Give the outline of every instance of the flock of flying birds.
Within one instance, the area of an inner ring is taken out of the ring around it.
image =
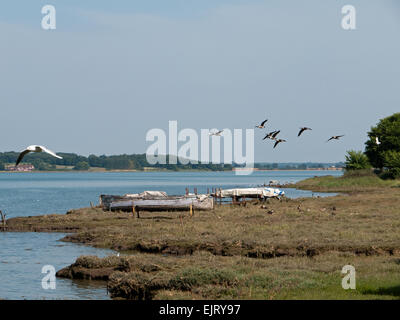
[[[274,148],[278,145],[278,144],[284,142],[288,142],[284,139],[278,139],[277,137],[281,130],[276,130],[271,132],[267,133],[263,140],[269,139],[275,141],[273,149]],[[312,130],[311,128],[307,127],[301,127],[299,132],[297,136],[300,137],[303,133],[304,132],[308,130]],[[338,135],[336,136],[332,136],[325,142],[328,142],[332,140],[338,140],[345,135]],[[268,120],[267,118],[266,120],[262,121],[261,124],[255,126],[255,128],[264,129],[265,125]],[[210,132],[209,135],[212,136],[221,136],[223,130],[220,130],[216,132]],[[378,141],[377,142],[379,145]]]
[[[263,140],[268,139],[275,141],[274,148],[280,143],[284,142],[288,142],[284,139],[279,139],[277,138],[278,134],[282,131],[278,130],[276,130],[266,134],[266,135],[263,139]],[[303,133],[304,132],[308,130],[312,130],[311,128],[307,127],[301,127],[299,132],[297,136],[300,137]],[[345,135],[338,135],[336,136],[332,136],[325,142],[328,142],[332,140],[338,140]],[[265,125],[268,120],[269,119],[265,119],[260,125],[256,125],[255,127],[260,129],[264,129],[265,127]]]
[[[16,162],[16,167],[21,162],[25,155],[31,152],[37,152],[35,153],[44,152],[50,154],[50,155],[59,159],[63,159],[52,151],[43,146],[37,145],[30,145],[20,153],[18,158]],[[263,140],[269,139],[275,141],[273,148],[275,148],[278,144],[284,142],[288,142],[284,139],[278,139],[277,137],[281,130],[276,130],[266,134]],[[215,132],[209,132],[209,136],[221,136],[224,130],[220,130]],[[297,136],[300,137],[304,132],[308,130],[313,130],[308,127],[301,127],[299,132]],[[269,120],[267,119],[263,121],[262,120],[261,124],[255,126],[255,128],[264,129],[266,122]],[[326,142],[333,140],[338,140],[345,135],[339,135],[335,136],[331,136]],[[376,136],[376,144],[379,145],[382,144]]]

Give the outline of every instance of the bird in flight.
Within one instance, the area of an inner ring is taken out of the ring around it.
[[[269,120],[268,119],[264,120],[260,125],[254,126],[257,128],[261,129],[265,128],[265,123]]]
[[[19,154],[19,156],[16,162],[16,167],[21,162],[25,155],[31,152],[35,152],[37,153],[41,152],[45,152],[59,159],[61,159],[63,158],[57,155],[52,151],[48,149],[43,146],[37,145],[32,145],[30,146],[29,146]]]
[[[312,129],[307,127],[304,127],[300,128],[300,130],[298,134],[298,138],[304,131],[308,130],[312,130]]]
[[[278,144],[282,142],[286,142],[286,140],[282,139],[277,139],[275,143],[273,148],[275,148]]]
[[[331,140],[335,140],[333,139],[340,140],[338,139],[342,137],[345,135],[342,135],[338,136],[333,136],[329,139],[326,141],[329,142]]]
[[[378,145],[382,144],[381,143],[378,138],[377,136],[376,139],[376,144]]]
[[[276,131],[272,134],[271,139],[275,139],[276,137],[280,132],[280,130]]]
[[[272,136],[278,131],[273,131],[269,133],[262,139],[264,140],[268,138],[268,139],[272,139]]]
[[[213,132],[209,132],[209,135],[212,136],[212,135],[217,136],[221,136],[221,135],[224,130],[219,130],[221,131]]]

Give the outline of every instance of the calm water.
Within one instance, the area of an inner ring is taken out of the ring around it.
[[[56,173],[0,173],[0,208],[9,218],[19,216],[30,216],[53,213],[64,213],[73,208],[87,207],[91,202],[97,205],[100,194],[116,194],[137,193],[147,190],[161,190],[171,194],[184,194],[187,186],[192,193],[194,186],[201,193],[212,187],[230,188],[237,187],[253,187],[267,183],[271,180],[277,180],[283,183],[294,182],[315,176],[328,175],[341,175],[341,172],[331,171],[260,171],[246,176],[236,175],[232,172],[111,172],[94,173],[80,172]],[[13,299],[108,299],[104,284],[98,285],[94,282],[57,279],[57,290],[44,290],[41,286],[41,269],[43,265],[53,265],[57,270],[74,262],[78,256],[91,254],[103,256],[115,253],[110,250],[102,250],[58,241],[64,234],[34,233],[0,233],[0,298]],[[312,196],[312,192],[289,189],[284,189],[287,196],[292,198]],[[314,193],[323,196],[327,194]]]

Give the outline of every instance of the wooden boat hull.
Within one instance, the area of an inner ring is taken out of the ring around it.
[[[194,210],[212,210],[214,207],[214,199],[208,196],[198,197],[194,196],[176,197],[151,198],[147,199],[139,198],[131,198],[116,196],[101,196],[101,204],[104,210],[121,211],[127,211],[131,212],[135,207],[135,210],[154,211],[168,211],[189,210],[191,205]]]

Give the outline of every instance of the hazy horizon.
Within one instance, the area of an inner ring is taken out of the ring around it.
[[[343,160],[347,149],[363,150],[368,130],[382,118],[399,111],[400,95],[398,88],[400,45],[398,38],[400,31],[400,4],[394,0],[373,1],[311,0],[300,1],[292,0],[220,0],[121,1],[114,3],[103,1],[31,1],[7,2],[0,3],[1,68],[0,85],[1,134],[0,152],[19,151],[32,144],[44,145],[55,151],[86,155],[143,154],[151,143],[145,140],[147,131],[154,128],[168,130],[168,120],[178,120],[178,129],[251,128],[268,117],[266,129],[255,131],[255,163],[317,162],[335,163]],[[346,31],[341,28],[341,7],[351,3],[357,10],[357,30]],[[57,11],[57,30],[41,30],[41,7],[47,4],[53,4]],[[276,129],[281,129],[280,137],[289,140],[274,149],[272,143],[263,141],[264,133]],[[297,133],[301,125],[314,128],[298,138]],[[330,136],[345,134],[342,140],[325,143]]]

